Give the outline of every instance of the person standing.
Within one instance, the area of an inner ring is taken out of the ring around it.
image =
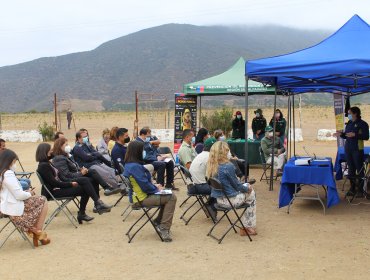
[[[275,113],[271,120],[270,121],[269,125],[272,127],[274,127],[274,117],[276,120],[276,126],[275,135],[280,138],[280,139],[284,146],[285,137],[286,123],[286,121],[280,109],[276,109]]]
[[[245,139],[245,121],[242,116],[242,113],[239,111],[237,111],[235,115],[235,119],[232,122],[232,138],[237,139]]]
[[[258,110],[254,111],[255,115],[255,119],[254,117],[252,121],[253,139],[258,140],[262,140],[262,139],[265,135],[265,130],[267,123],[267,122],[263,115],[262,109],[256,109]]]
[[[73,115],[71,108],[70,107],[67,111],[67,117],[68,129],[70,129],[72,119]]]
[[[347,162],[348,168],[348,177],[351,183],[351,187],[347,194],[352,196],[363,197],[362,180],[360,180],[360,184],[356,185],[356,175],[360,178],[364,178],[364,172],[363,165],[365,157],[364,156],[364,141],[369,140],[369,127],[368,123],[361,119],[361,112],[360,108],[356,107],[351,107],[348,112],[348,118],[349,120],[346,126],[344,131],[338,131],[335,135],[340,137],[346,139],[345,146],[345,154]]]

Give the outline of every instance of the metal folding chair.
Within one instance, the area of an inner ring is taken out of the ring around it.
[[[176,160],[170,148],[165,146],[158,148],[158,153],[161,154],[170,154],[174,162],[174,176],[175,180],[178,179],[182,179],[185,185],[186,185],[186,181],[183,174],[182,173],[180,168],[181,164],[176,162]],[[181,177],[180,178],[176,178],[177,174],[180,174]]]
[[[263,148],[259,147],[259,151],[261,162],[263,168],[263,172],[260,179],[260,183],[262,181],[266,181],[267,184],[270,184],[270,174],[268,174],[272,167],[271,164],[267,163],[262,149]],[[277,176],[274,176],[273,179],[274,181],[277,180]]]
[[[5,215],[0,213],[0,220],[4,220],[5,221],[5,225],[0,229],[0,234],[4,233],[7,227],[10,231],[7,234],[3,241],[0,241],[0,249],[2,248],[7,241],[16,231],[20,234],[23,239],[23,240],[28,242],[32,248],[35,248],[32,242],[28,237],[26,233],[19,229],[13,222],[10,218],[9,216]],[[12,224],[14,228],[13,229],[8,228],[11,226]]]
[[[252,240],[241,220],[241,218],[244,214],[250,205],[245,203],[237,207],[233,206],[223,187],[221,183],[218,179],[214,178],[210,178],[209,183],[212,188],[219,191],[222,191],[227,200],[228,200],[229,206],[220,205],[216,203],[215,206],[216,210],[224,213],[212,227],[207,235],[215,239],[220,244],[224,238],[232,228],[236,234],[237,232],[236,228],[244,229],[250,241]],[[230,225],[220,238],[216,237],[212,232],[220,223],[225,216],[228,221]],[[236,219],[232,220],[230,216],[229,217],[229,212],[235,213]],[[237,211],[238,209],[242,210],[239,214]]]
[[[34,172],[25,171],[25,170],[19,159],[17,160],[19,164],[19,167],[20,165],[22,171],[20,172],[15,172],[15,175],[19,178],[23,178],[30,179],[31,176]]]
[[[143,214],[134,222],[126,233],[126,234],[128,238],[128,243],[132,243],[131,242],[140,230],[149,222],[151,222],[150,223],[161,240],[163,243],[163,239],[158,230],[153,220],[153,218],[159,211],[161,207],[162,206],[157,206],[147,207],[143,206],[141,202],[138,198],[136,194],[133,189],[133,187],[129,178],[127,178],[128,183],[130,191],[135,198],[137,202],[137,203],[133,205],[133,210],[142,210]],[[134,229],[135,227],[141,220],[143,220],[142,224],[135,230]],[[131,178],[132,181],[135,178]],[[135,231],[132,233],[130,232],[133,231],[133,230]],[[153,210],[155,211],[150,211]]]
[[[188,208],[186,208],[182,215],[180,217],[185,223],[185,225],[189,225],[188,224],[191,220],[199,211],[203,210],[203,211],[207,218],[211,217],[213,221],[214,222],[215,222],[209,212],[207,208],[207,206],[205,200],[207,200],[207,196],[206,195],[194,194],[188,194],[188,196],[185,200],[181,205],[182,206],[192,198],[195,198],[194,202],[192,202]],[[180,166],[181,170],[185,177],[192,185],[194,184],[192,178],[191,174],[187,168],[181,165]],[[193,208],[196,205],[200,206],[196,209],[196,211],[192,213],[192,215],[188,218],[185,217],[189,210]]]
[[[53,201],[55,202],[57,206],[56,208],[50,216],[45,223],[44,229],[46,229],[48,226],[57,215],[62,212],[67,218],[74,227],[77,228],[77,226],[74,222],[78,223],[77,219],[74,216],[70,210],[69,211],[68,204],[72,201],[77,207],[79,209],[78,201],[76,197],[59,197],[57,198],[53,196],[53,195],[46,186],[43,179],[40,174],[36,172],[37,177],[38,177],[42,187],[43,192],[46,194],[46,197],[48,201]]]

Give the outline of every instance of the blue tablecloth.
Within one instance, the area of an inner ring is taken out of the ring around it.
[[[342,162],[346,162],[346,158],[345,154],[344,147],[339,147],[337,152],[334,169],[336,173],[335,178],[337,180],[341,180],[343,177],[343,173],[341,165]],[[369,155],[370,151],[370,147],[365,147],[364,149],[364,153],[365,155]]]
[[[284,168],[283,173],[279,196],[279,208],[287,206],[293,197],[295,184],[303,184],[322,185],[327,186],[327,206],[328,208],[339,203],[340,201],[338,193],[336,188],[336,184],[333,175],[333,166],[330,158],[326,167],[320,166],[326,163],[314,161],[308,166],[296,166],[294,162],[296,158],[291,158],[287,163]]]

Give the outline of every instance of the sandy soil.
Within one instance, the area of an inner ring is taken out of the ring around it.
[[[172,229],[174,241],[170,243],[161,243],[150,226],[146,226],[134,240],[132,244],[128,244],[125,233],[138,214],[133,212],[126,222],[122,222],[121,213],[128,203],[126,198],[110,213],[100,216],[95,214],[95,220],[76,229],[71,226],[63,215],[59,215],[47,230],[53,241],[50,245],[33,250],[15,233],[0,251],[0,279],[247,279],[368,279],[369,268],[370,246],[367,235],[370,230],[369,217],[370,205],[350,205],[342,199],[340,204],[328,210],[325,216],[318,201],[296,201],[288,215],[285,208],[277,209],[277,202],[279,183],[275,182],[274,191],[269,191],[266,183],[256,182],[255,187],[258,203],[257,214],[258,234],[251,243],[244,237],[234,234],[229,234],[220,245],[206,235],[212,224],[202,215],[197,215],[187,227],[179,218],[182,213],[181,209],[177,208]],[[305,141],[297,145],[297,154],[304,154],[301,146],[306,146],[318,155],[335,157],[336,142],[318,142],[314,140],[318,128],[334,128],[333,108],[304,108],[302,115],[303,134]],[[104,113],[88,114],[78,116],[78,126],[89,128],[95,144],[99,138],[100,131],[107,126],[117,125],[132,128],[133,115],[114,113]],[[34,158],[37,143],[8,143],[8,147],[15,150],[27,170],[35,170],[36,165]],[[3,121],[3,128],[36,128],[42,117],[13,116]],[[178,179],[177,183],[181,189],[178,193],[178,206],[186,197],[185,187]],[[252,168],[251,177],[259,178],[262,169]],[[363,107],[365,119],[370,120],[370,107]],[[103,197],[105,202],[114,203],[118,196]],[[340,196],[344,196],[341,190],[343,182],[339,181],[337,185]],[[32,176],[33,185],[40,189],[37,178]],[[88,207],[88,213],[92,215],[92,203]],[[74,132],[68,131],[67,135],[70,139]],[[54,208],[53,202],[49,202],[50,209]],[[72,212],[76,213],[76,207],[71,207]],[[270,115],[271,110],[267,110],[266,115]]]

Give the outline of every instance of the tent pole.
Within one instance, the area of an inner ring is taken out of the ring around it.
[[[246,74],[245,79],[245,152],[244,156],[245,162],[245,182],[248,182],[248,177],[249,177],[248,170],[249,163],[248,158],[248,116],[249,98],[248,93],[249,95],[248,88],[248,77]]]
[[[270,184],[269,191],[273,191],[273,184],[274,170],[274,166],[275,148],[275,139],[276,131],[275,133],[276,127],[276,119],[275,115],[276,111],[277,95],[277,78],[274,78],[275,93],[274,98],[274,106],[273,117],[274,121],[273,126],[273,139],[271,163],[271,169],[270,180]]]
[[[290,137],[291,132],[290,129],[290,123],[291,125],[290,120],[290,94],[288,97],[288,118],[287,116],[288,122],[287,139],[287,155],[289,158],[290,147],[289,145],[291,144]]]
[[[295,130],[296,126],[295,125],[295,98],[294,93],[292,97],[293,114],[293,147],[294,157],[296,157],[296,151]]]
[[[202,111],[202,99],[200,94],[199,99],[199,121],[198,132],[201,127],[201,123]]]

